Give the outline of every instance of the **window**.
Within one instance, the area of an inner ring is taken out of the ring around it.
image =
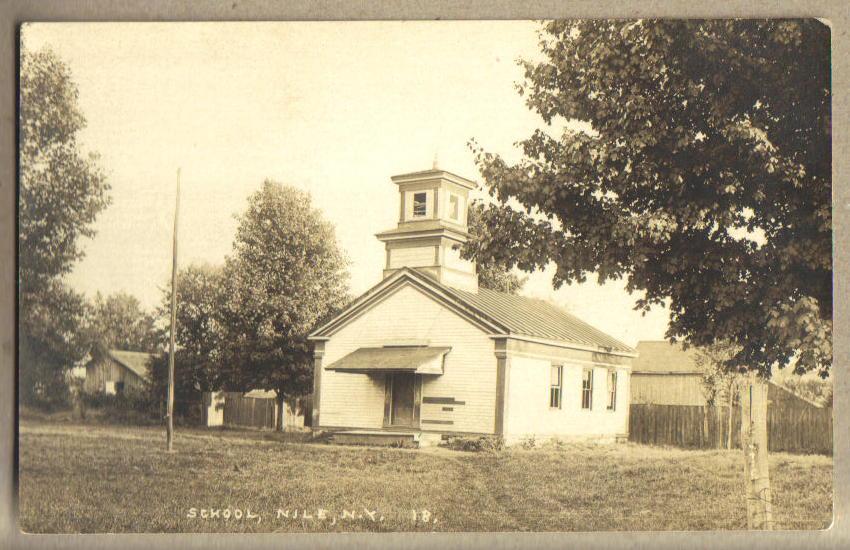
[[[425,217],[427,213],[427,194],[424,192],[418,192],[413,194],[413,217],[416,218],[421,217]]]
[[[124,382],[115,382],[115,392],[118,396],[119,395],[123,394],[124,390]]]
[[[610,369],[608,372],[608,402],[607,409],[612,411],[616,409],[616,402],[617,380],[617,374],[616,370]]]
[[[592,409],[593,374],[593,369],[583,369],[582,390],[582,409]]]
[[[451,219],[456,221],[460,221],[460,197],[454,194],[449,194],[449,215]]]
[[[550,408],[561,408],[561,394],[562,372],[562,366],[558,365],[552,365],[550,371],[550,385],[549,404]]]

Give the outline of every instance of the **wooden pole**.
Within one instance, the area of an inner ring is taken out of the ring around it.
[[[172,293],[171,298],[170,332],[168,378],[167,413],[167,452],[173,452],[173,417],[174,395],[174,374],[175,368],[174,364],[175,342],[176,312],[177,290],[177,262],[178,240],[178,223],[180,188],[180,169],[178,168],[177,172],[176,195],[174,218],[173,239],[172,273],[171,284]]]
[[[744,391],[740,394],[742,415],[741,436],[742,446],[745,456],[745,476],[747,507],[748,529],[769,530],[773,528],[772,511],[772,498],[769,480],[767,426],[768,384],[763,380],[759,379],[755,373],[751,373],[743,387]]]

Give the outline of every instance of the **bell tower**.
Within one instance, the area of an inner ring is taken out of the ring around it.
[[[377,238],[384,243],[386,248],[386,260],[383,274],[385,278],[403,267],[413,268],[435,278],[441,283],[463,290],[477,292],[477,276],[475,264],[460,257],[460,247],[469,237],[467,230],[467,211],[470,191],[477,186],[474,182],[449,172],[434,167],[430,170],[398,175],[391,178],[399,189],[399,221],[397,227],[377,234]]]

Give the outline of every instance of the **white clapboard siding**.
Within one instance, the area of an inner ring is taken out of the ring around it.
[[[496,386],[496,361],[493,341],[481,330],[410,285],[405,285],[334,334],[326,343],[323,364],[326,366],[360,347],[375,347],[405,341],[427,341],[430,346],[445,346],[453,348],[445,357],[444,374],[437,376],[423,375],[422,399],[430,397],[452,398],[465,404],[423,404],[421,410],[422,429],[467,432],[492,433],[494,429]],[[378,428],[382,425],[384,405],[384,386],[382,377],[362,374],[345,374],[324,370],[321,379],[321,410],[320,421],[322,426]],[[431,424],[427,420],[451,420],[452,424]],[[442,411],[443,407],[450,407],[453,411]]]
[[[405,267],[414,267],[431,266],[435,264],[436,251],[434,246],[428,246],[424,247],[400,248],[389,250],[390,262],[389,269],[395,269]]]
[[[449,246],[445,247],[444,262],[447,267],[468,273],[474,273],[474,265],[471,261],[463,259],[460,254],[460,250]]]
[[[594,367],[592,410],[581,409],[582,385],[582,371],[588,365],[563,363],[562,384],[562,401],[560,409],[549,407],[550,375],[551,360],[523,357],[511,357],[508,393],[508,408],[505,426],[506,437],[513,439],[529,436],[611,436],[628,433],[629,387],[629,370],[624,368],[618,368],[616,407],[614,411],[608,410],[607,368]]]

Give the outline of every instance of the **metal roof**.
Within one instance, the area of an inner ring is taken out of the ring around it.
[[[442,358],[452,349],[448,347],[406,346],[387,346],[385,347],[359,348],[327,366],[326,369],[347,372],[371,372],[406,371],[424,374],[442,374]]]
[[[553,340],[559,340],[582,345],[600,347],[615,351],[634,352],[633,348],[608,335],[551,303],[545,300],[504,293],[480,287],[477,292],[472,292],[446,287],[447,291],[457,295],[460,299],[489,316],[509,329],[510,334]]]
[[[109,355],[111,358],[137,375],[142,378],[147,378],[149,371],[149,363],[153,357],[150,353],[116,350],[109,350]]]
[[[692,347],[686,350],[679,344],[672,344],[667,341],[640,341],[637,345],[639,357],[634,360],[632,366],[632,373],[671,374],[696,374],[701,372],[696,363],[697,348]]]

